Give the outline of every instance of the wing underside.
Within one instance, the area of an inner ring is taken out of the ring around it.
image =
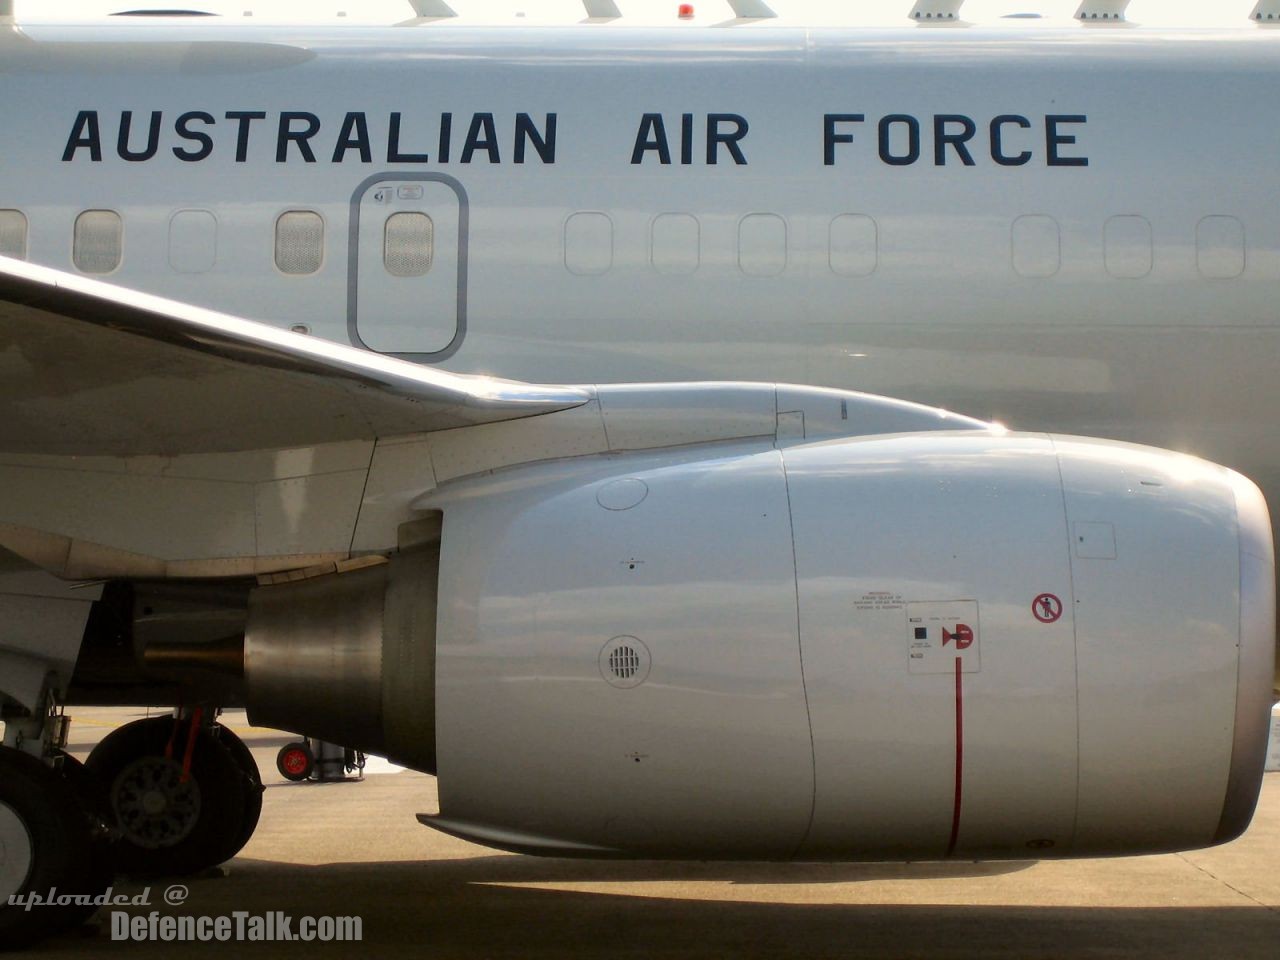
[[[519,418],[570,408],[588,401],[588,393],[571,387],[547,387],[453,374],[0,257],[0,454],[139,456],[229,452],[356,440],[439,430]]]

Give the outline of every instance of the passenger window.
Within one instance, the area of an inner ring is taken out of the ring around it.
[[[1011,231],[1012,263],[1016,274],[1026,278],[1048,278],[1058,273],[1061,265],[1061,240],[1059,224],[1053,217],[1042,215],[1027,215],[1017,218],[1013,223]]]
[[[613,223],[605,213],[583,212],[570,216],[565,225],[564,247],[566,268],[572,273],[579,275],[597,275],[605,273],[611,268],[613,260]]]
[[[15,210],[0,210],[0,255],[25,260],[27,248],[27,219],[21,211]]]
[[[835,274],[848,277],[865,277],[874,272],[878,263],[878,227],[874,218],[859,214],[842,214],[833,219],[829,228],[829,266]]]
[[[698,269],[700,262],[700,225],[696,218],[688,214],[671,213],[660,215],[654,219],[651,228],[651,262],[657,272],[665,274],[692,274]]]
[[[119,214],[109,210],[89,210],[81,213],[75,220],[72,256],[75,267],[83,273],[103,275],[113,273],[122,262],[123,224]]]
[[[785,221],[781,217],[771,214],[749,214],[739,222],[739,267],[745,274],[753,276],[775,276],[784,272],[787,261],[787,229]]]
[[[387,217],[384,229],[384,266],[390,275],[398,277],[418,277],[426,275],[432,266],[434,246],[433,233],[433,223],[430,217],[421,212],[396,212]]]
[[[296,276],[315,274],[323,263],[324,241],[324,224],[320,215],[312,211],[294,210],[283,213],[276,222],[275,239],[275,264],[282,273]]]
[[[1233,216],[1207,216],[1200,221],[1196,230],[1198,268],[1204,277],[1214,279],[1228,279],[1240,276],[1245,270],[1245,233],[1243,224]]]
[[[1151,272],[1153,264],[1153,236],[1150,222],[1140,215],[1122,215],[1109,218],[1104,227],[1104,257],[1106,268],[1113,277],[1134,279],[1147,276]]]
[[[216,261],[217,233],[217,220],[211,212],[198,210],[185,210],[175,213],[170,222],[169,241],[169,263],[177,273],[193,274],[204,273],[213,269]]]

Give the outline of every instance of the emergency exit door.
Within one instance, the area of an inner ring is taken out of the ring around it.
[[[451,179],[429,173],[371,178],[353,196],[347,321],[356,342],[378,352],[402,354],[438,354],[456,345],[464,329],[466,202],[460,186]]]

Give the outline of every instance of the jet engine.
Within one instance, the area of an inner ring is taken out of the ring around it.
[[[1096,440],[965,431],[848,439],[783,448],[754,444],[707,445],[531,464],[447,484],[416,504],[440,534],[418,538],[386,563],[349,573],[257,588],[251,596],[244,661],[249,718],[388,755],[439,776],[440,813],[423,821],[457,836],[520,852],[607,857],[845,860],[1017,858],[1159,851],[1205,846],[1236,837],[1250,821],[1263,770],[1275,642],[1274,556],[1267,510],[1257,487],[1234,472],[1184,455]]]

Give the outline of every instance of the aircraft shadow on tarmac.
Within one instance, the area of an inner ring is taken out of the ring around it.
[[[648,861],[559,859],[524,856],[489,856],[418,863],[395,863],[392,867],[422,868],[424,879],[466,883],[609,883],[614,884],[726,882],[733,885],[785,885],[848,884],[868,881],[986,877],[1015,873],[1035,865],[1035,861],[985,862],[888,863],[884,864]],[[359,864],[341,864],[341,868],[363,866]]]
[[[309,944],[305,949],[333,956],[387,957],[476,958],[653,958],[807,958],[998,957],[1007,960],[1116,957],[1274,959],[1280,936],[1280,914],[1263,907],[1209,907],[972,906],[919,903],[858,903],[858,891],[783,889],[782,884],[845,884],[868,880],[981,876],[1025,869],[1029,864],[811,865],[607,863],[494,856],[452,860],[304,866],[246,859],[234,861],[227,876],[191,880],[189,900],[178,912],[197,915],[281,911],[293,916],[362,916],[363,944]],[[46,956],[172,956],[173,943],[111,944],[106,928],[95,936],[58,938],[38,950]],[[225,957],[237,947],[223,943],[182,944],[182,956]],[[656,889],[581,890],[542,886],[588,884],[664,884]],[[257,945],[254,952],[296,956],[301,945]],[[772,898],[795,894],[806,902],[771,902]],[[768,890],[749,892],[737,885],[771,884]],[[688,884],[709,883],[705,894]],[[722,883],[733,881],[728,897]]]

